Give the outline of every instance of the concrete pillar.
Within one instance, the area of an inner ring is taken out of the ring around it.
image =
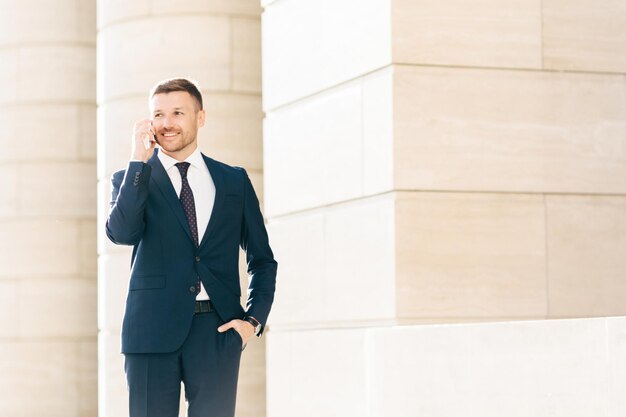
[[[351,391],[357,381],[376,383],[369,366],[383,354],[362,339],[363,330],[414,324],[626,315],[624,273],[626,266],[626,76],[626,9],[623,2],[534,0],[477,2],[412,0],[348,1],[277,0],[263,2],[265,209],[280,271],[268,342],[268,417],[319,415],[418,415],[421,411],[410,398],[386,414],[382,408],[358,408],[364,404],[386,402],[385,393],[411,386],[411,373],[420,374],[409,345],[394,345],[393,359],[412,366],[396,380],[390,377],[384,390]],[[571,387],[552,398],[551,407],[567,403]],[[314,390],[319,407],[299,408]],[[517,415],[511,407],[479,415]],[[448,415],[441,406],[429,414]],[[444,391],[426,393],[443,400]],[[306,358],[307,365],[296,366],[298,358]],[[512,390],[502,394],[513,399],[517,393]]]
[[[13,416],[88,417],[97,414],[96,235],[96,105],[96,65],[95,0],[64,0],[52,2],[0,0],[0,127],[0,257],[0,408],[2,415]]]
[[[104,234],[103,226],[109,207],[111,173],[126,166],[130,153],[130,141],[133,123],[137,120],[148,116],[148,91],[155,83],[165,78],[180,76],[194,78],[201,86],[208,121],[200,133],[200,147],[205,154],[229,164],[243,166],[249,173],[258,193],[262,194],[262,173],[260,37],[260,5],[254,0],[226,0],[166,2],[158,0],[140,2],[98,1],[98,107],[99,129],[98,134],[99,228],[99,278],[100,416],[115,417],[127,415],[127,394],[119,336],[128,281],[130,254],[128,248],[112,245]],[[255,340],[248,345],[242,356],[237,412],[238,417],[265,415],[265,355],[264,342]],[[242,276],[246,277],[245,260],[242,256]],[[181,405],[181,415],[185,415],[185,408]]]

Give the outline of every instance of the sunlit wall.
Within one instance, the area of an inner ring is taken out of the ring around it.
[[[97,414],[96,235],[96,67],[96,14],[94,1],[19,1],[0,0],[0,353],[0,416],[92,417]]]

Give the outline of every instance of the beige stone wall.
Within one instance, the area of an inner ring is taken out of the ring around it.
[[[299,332],[273,331],[268,343],[268,416],[290,416],[298,409],[297,415],[303,417],[329,416],[334,417],[346,416],[399,417],[430,416],[455,417],[459,416],[520,417],[548,416],[571,417],[622,417],[626,415],[626,403],[624,395],[626,372],[626,318],[604,318],[461,324],[354,327],[341,329],[322,328]]]
[[[404,1],[336,4],[333,14],[313,2],[281,1],[268,3],[264,12],[266,208],[278,241],[291,241],[294,228],[299,242],[313,241],[304,255],[294,248],[284,248],[284,280],[311,255],[322,262],[314,273],[309,267],[305,273],[329,284],[319,294],[334,290],[342,294],[329,306],[341,309],[346,295],[358,300],[378,285],[390,291],[375,317],[408,320],[436,320],[577,317],[626,314],[626,286],[619,284],[619,271],[624,268],[623,207],[626,200],[626,66],[623,62],[626,14],[621,1],[601,5],[579,1],[575,11],[556,1],[478,2],[470,8],[463,2]],[[290,308],[298,304],[297,282],[283,291]],[[340,282],[365,280],[366,286],[332,288]],[[366,266],[357,265],[377,254],[383,253],[381,262]],[[302,319],[285,313],[284,320],[297,324]],[[591,15],[580,15],[585,8],[596,10]],[[391,259],[384,248],[392,241]],[[335,219],[341,231],[332,232]],[[314,52],[302,45],[318,45]],[[278,313],[274,324],[284,321]]]
[[[421,0],[342,1],[266,0],[263,13],[265,208],[280,270],[268,341],[268,416],[292,416],[313,390],[326,406],[307,408],[311,415],[459,415],[460,410],[477,410],[473,415],[538,415],[515,407],[521,397],[564,416],[592,410],[602,416],[609,400],[590,394],[580,399],[586,406],[568,415],[569,402],[580,387],[566,383],[567,375],[559,374],[545,383],[552,396],[546,400],[538,390],[521,394],[512,376],[500,379],[505,388],[495,389],[491,362],[482,374],[455,374],[451,379],[414,382],[422,370],[410,341],[421,340],[413,324],[544,319],[626,315],[625,255],[626,190],[626,9],[623,2],[532,0],[501,1]],[[486,396],[491,390],[503,400],[482,408],[479,401],[446,408],[445,383],[462,387],[477,383]],[[525,365],[536,359],[549,369],[559,358],[540,359],[553,346],[542,344],[498,345],[493,354],[526,357]],[[388,375],[385,387],[379,386],[372,367],[385,354],[399,362],[397,380]],[[385,352],[374,349],[366,335],[381,327],[381,336],[395,334],[396,325],[411,338],[390,338]],[[586,367],[601,364],[600,348],[590,355],[580,350],[572,354]],[[568,322],[556,322],[550,329],[557,337],[569,338]],[[458,344],[454,331],[443,330],[442,343]],[[433,370],[445,375],[445,355]],[[528,373],[520,384],[528,384],[538,375]],[[307,365],[295,366],[298,358],[306,358]],[[526,331],[511,324],[510,332]],[[481,366],[465,361],[464,367]]]
[[[0,126],[0,279],[0,414],[10,416],[91,417],[97,414],[96,201],[96,74],[95,2],[81,0],[46,2],[1,0],[0,8]]]
[[[153,0],[137,2],[98,1],[98,140],[99,226],[103,228],[110,202],[110,177],[113,172],[126,166],[129,158],[133,122],[148,116],[148,92],[155,83],[163,79],[177,76],[190,77],[198,82],[202,90],[207,117],[206,125],[199,133],[200,148],[205,154],[229,164],[243,166],[249,172],[258,194],[262,196],[262,117],[261,102],[260,5],[255,0],[168,1]],[[129,274],[130,249],[111,244],[101,228],[99,238],[99,332],[100,366],[99,381],[100,417],[119,417],[127,415],[128,400],[119,337]],[[263,340],[250,341],[242,356],[237,409],[237,417],[263,416],[265,411],[265,349]],[[246,278],[244,253],[241,254],[241,275]],[[181,415],[187,414],[181,397]],[[247,288],[247,282],[242,282],[242,288]]]

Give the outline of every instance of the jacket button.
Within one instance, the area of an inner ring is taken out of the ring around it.
[[[200,262],[200,257],[198,256],[196,256],[195,259],[196,262]]]
[[[190,286],[189,288],[189,292],[191,293],[195,293],[196,291],[196,287],[194,286]]]

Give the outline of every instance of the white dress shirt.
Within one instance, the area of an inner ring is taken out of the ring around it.
[[[184,161],[190,163],[187,175],[188,182],[194,197],[199,242],[201,242],[208,225],[214,203],[216,191],[215,186],[207,166],[198,148]],[[182,180],[179,169],[174,165],[179,162],[175,159],[159,151],[158,157],[168,175],[177,194],[180,197],[182,186]],[[201,282],[201,292],[197,295],[196,300],[208,300],[209,296]]]

